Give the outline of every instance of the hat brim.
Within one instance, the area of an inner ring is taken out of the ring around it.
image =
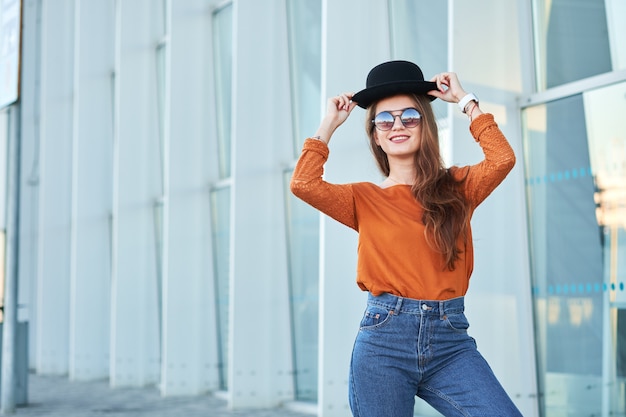
[[[395,81],[389,83],[377,85],[373,87],[367,88],[358,92],[352,97],[352,101],[357,103],[358,106],[366,109],[373,103],[384,98],[400,94],[414,93],[417,94],[426,95],[432,102],[436,97],[427,95],[427,92],[434,90],[437,90],[437,85],[435,82],[425,81]]]

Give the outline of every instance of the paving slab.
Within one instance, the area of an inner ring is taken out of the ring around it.
[[[29,405],[18,406],[14,415],[21,417],[31,416],[62,417],[197,417],[229,417],[233,416],[246,417],[311,417],[313,414],[305,414],[282,408],[255,410],[228,410],[226,401],[213,395],[206,395],[178,397],[162,397],[155,387],[138,388],[110,388],[107,381],[70,381],[67,377],[34,375],[32,373],[29,377]]]

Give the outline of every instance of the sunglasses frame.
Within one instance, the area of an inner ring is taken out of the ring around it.
[[[408,128],[412,128],[416,127],[421,123],[422,115],[419,110],[413,107],[404,108],[404,109],[388,111],[383,111],[377,114],[371,121],[374,126],[378,129],[382,131],[388,131],[392,129],[395,124],[396,118],[400,118],[401,124],[402,122],[403,127]],[[388,129],[384,129],[379,126],[376,122],[376,120],[380,115],[385,113],[389,114],[393,119],[393,121],[391,125]],[[413,126],[407,126],[407,125],[402,118],[408,110],[414,110],[418,116],[416,124]],[[393,112],[400,112],[402,113],[394,116]]]

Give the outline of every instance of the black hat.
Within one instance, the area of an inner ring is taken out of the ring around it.
[[[358,92],[352,97],[352,101],[356,102],[360,107],[365,108],[369,107],[375,101],[398,94],[408,93],[425,94],[429,91],[438,89],[436,82],[425,81],[422,71],[416,64],[406,61],[390,61],[378,65],[369,72],[366,83],[366,88]],[[435,99],[434,95],[429,97],[431,101]]]

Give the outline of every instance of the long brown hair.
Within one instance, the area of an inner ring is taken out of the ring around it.
[[[465,242],[468,237],[468,230],[469,208],[460,190],[459,185],[463,180],[457,181],[446,168],[440,153],[438,130],[435,117],[429,99],[423,95],[408,94],[415,102],[416,107],[422,116],[421,123],[421,134],[419,150],[415,153],[414,164],[416,172],[416,180],[411,189],[415,198],[423,207],[422,221],[425,226],[425,235],[427,243],[434,249],[441,253],[448,270],[454,270],[456,261],[460,259],[461,250],[456,243],[461,236]],[[370,147],[380,170],[386,177],[390,172],[389,162],[386,154],[376,142],[375,137],[375,127],[372,121],[375,117],[377,102],[368,107],[366,114],[366,131],[370,141]]]

